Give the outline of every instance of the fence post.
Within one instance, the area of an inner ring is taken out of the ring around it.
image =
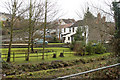
[[[13,62],[15,62],[15,58],[14,60],[15,56],[14,51],[13,53]]]
[[[5,52],[5,59],[7,60],[6,54],[7,55]]]
[[[25,53],[25,61],[26,59],[27,53]]]
[[[38,51],[37,53],[37,62],[38,60]]]
[[[50,52],[46,53],[47,60],[48,58],[48,56]]]

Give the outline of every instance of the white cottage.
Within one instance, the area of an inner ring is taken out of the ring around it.
[[[61,40],[63,40],[63,37],[61,37],[65,34],[69,33],[69,27],[75,23],[75,20],[73,19],[62,19],[58,20],[58,22],[59,26],[57,30],[58,38]]]
[[[84,26],[83,23],[83,22],[84,21],[80,20],[78,21],[69,27],[62,29],[62,34],[61,32],[62,36],[62,39],[64,43],[72,43],[70,42],[74,41],[74,34],[76,34],[77,28],[80,27],[82,28],[85,27],[85,32],[84,31],[82,35],[85,36],[84,33],[86,32],[86,44],[88,41],[88,26]]]

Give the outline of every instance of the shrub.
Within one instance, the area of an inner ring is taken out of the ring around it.
[[[91,42],[89,42],[86,46],[86,53],[87,51],[89,56],[90,55],[94,53],[94,48],[95,50],[94,45],[93,47]]]
[[[73,41],[70,45],[70,50],[74,50],[75,41],[74,43]]]
[[[80,55],[81,56],[85,54],[85,50],[84,43],[85,42],[77,41],[74,46],[74,51],[76,52],[75,55]]]
[[[96,45],[95,48],[95,53],[98,54],[102,54],[106,52],[106,48],[101,44],[100,43]]]
[[[94,45],[90,42],[89,42],[86,47],[86,53],[87,51],[89,55],[93,54],[94,53],[98,54],[102,54],[106,52],[106,48],[101,44],[99,43],[95,45]]]

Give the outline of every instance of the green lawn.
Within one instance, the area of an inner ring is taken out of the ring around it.
[[[47,49],[56,49],[54,50],[59,49],[60,49],[67,50],[65,49],[69,50],[69,48],[65,48],[57,47],[51,47],[49,48],[44,48]],[[27,50],[29,48],[12,48],[12,50]],[[1,49],[0,50],[8,50],[8,48],[3,48]],[[36,49],[44,49],[42,48],[33,48]]]
[[[110,53],[100,54],[95,54],[91,55],[87,56],[89,55],[81,56],[76,56],[73,54],[75,53],[69,50],[71,49],[67,48],[44,48],[47,50],[51,50],[51,49],[55,51],[56,52],[52,52],[46,53],[44,54],[49,56],[45,56],[45,60],[42,60],[42,56],[36,57],[30,57],[30,59],[29,63],[35,63],[44,62],[48,62],[56,60],[62,60],[66,61],[78,59],[82,58],[83,59],[97,58],[102,56],[106,56],[110,55]],[[14,51],[15,55],[15,57],[25,56],[25,54],[16,54],[18,53],[22,53],[27,51],[27,48],[12,48],[12,55]],[[15,58],[15,63],[19,64],[20,63],[28,63],[28,61],[25,61],[25,57],[21,58]],[[3,48],[2,50],[2,54],[7,54],[8,48]],[[35,53],[33,53],[29,55],[32,56],[42,55],[42,53],[37,53],[39,54]],[[59,57],[60,53],[63,52],[64,49],[64,57]],[[52,58],[52,57],[54,53],[57,55],[57,58]],[[33,48],[36,49],[42,50],[42,48]],[[5,55],[2,55],[2,57],[5,57]],[[13,61],[13,58],[11,58],[11,61]],[[13,57],[13,55],[10,56]],[[4,60],[6,60],[5,58]],[[7,58],[7,55],[6,56]]]
[[[61,45],[66,43],[48,43],[48,45]]]

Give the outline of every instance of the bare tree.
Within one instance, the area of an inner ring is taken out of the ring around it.
[[[33,43],[34,37],[34,33],[36,30],[35,26],[38,25],[36,24],[43,20],[43,18],[42,18],[44,14],[44,6],[42,2],[41,4],[40,0],[38,4],[35,3],[36,1],[33,3],[33,18],[32,25],[32,29],[31,33],[32,31],[31,36],[31,51],[34,52],[33,45],[34,47],[34,41]]]
[[[47,0],[45,2],[45,16],[44,29],[44,35],[43,48],[43,54],[42,58],[44,61],[44,53],[45,49],[44,51],[45,45],[45,40],[46,30],[47,18]]]
[[[29,15],[29,35],[28,48],[28,52],[26,57],[26,61],[29,61],[30,47],[31,43],[31,33],[32,21],[32,0],[30,0]]]
[[[29,61],[29,56],[30,52],[33,52],[34,52],[34,48],[33,50],[34,46],[33,48],[34,44],[33,45],[34,41],[33,43],[34,37],[34,33],[36,29],[35,27],[37,23],[39,23],[43,18],[44,11],[43,7],[44,5],[39,1],[37,4],[36,0],[34,2],[31,0],[30,1],[29,7],[29,11],[28,16],[29,14],[28,21],[29,19],[28,23],[29,22],[28,26],[29,26],[28,30],[29,28],[28,35],[29,33],[28,47],[28,52],[26,56],[26,61]],[[31,47],[31,51],[30,51],[30,47]],[[39,25],[39,27],[40,27],[40,26]]]
[[[46,26],[48,31],[50,29],[48,28],[52,28],[51,27],[47,27],[47,22],[49,22],[55,19],[55,16],[57,20],[57,17],[56,17],[59,11],[60,10],[56,9],[55,10],[56,6],[55,7],[56,3],[52,3],[47,1],[48,0],[45,0],[45,10],[44,23],[44,36],[43,41],[44,39],[43,44],[43,54],[42,59],[44,60],[45,47],[45,43],[46,37],[45,38],[46,34]]]
[[[11,27],[10,32],[10,39],[8,53],[7,62],[10,62],[10,58],[11,52],[12,43],[13,39],[12,41],[13,37],[13,29],[15,26],[15,24],[19,16],[23,13],[25,12],[23,10],[21,13],[20,9],[21,10],[20,8],[22,4],[22,0],[21,2],[18,2],[18,0],[11,0],[9,3],[9,1],[5,3],[5,6],[7,10],[8,10],[11,16],[10,23],[10,29]]]

